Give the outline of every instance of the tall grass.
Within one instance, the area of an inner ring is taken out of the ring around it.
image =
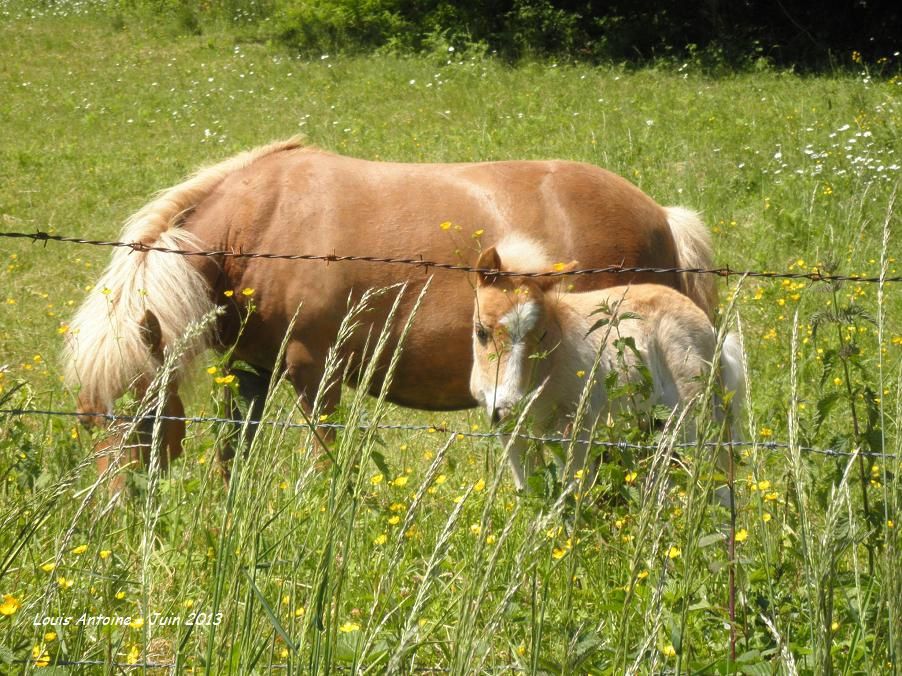
[[[595,427],[600,439],[641,441],[653,447],[646,456],[614,448],[591,488],[563,491],[549,462],[529,496],[514,495],[500,439],[468,436],[489,430],[481,412],[430,414],[405,410],[348,388],[331,423],[346,423],[326,452],[309,427],[323,412],[299,410],[290,389],[276,375],[248,452],[236,455],[227,487],[214,461],[214,449],[237,435],[233,425],[189,423],[184,455],[169,471],[93,470],[93,437],[64,416],[0,416],[0,572],[0,670],[15,671],[67,660],[175,665],[174,670],[305,673],[343,669],[364,671],[690,672],[885,673],[898,668],[902,631],[898,609],[902,330],[898,284],[814,284],[749,278],[723,287],[722,322],[735,315],[746,348],[749,389],[741,428],[748,445],[735,448],[735,556],[729,557],[731,511],[711,502],[710,488],[726,481],[707,447],[679,448],[678,424],[650,437],[626,419]],[[899,82],[861,74],[803,78],[775,70],[711,80],[692,65],[637,71],[534,63],[513,69],[484,58],[296,58],[272,46],[240,42],[227,32],[193,36],[100,14],[28,18],[6,3],[0,28],[0,120],[0,230],[47,230],[104,239],[157,188],[174,183],[196,166],[300,130],[321,147],[373,159],[432,161],[557,157],[590,161],[625,175],[661,202],[701,208],[714,233],[718,262],[739,268],[898,276],[896,189],[899,175]],[[56,357],[74,306],[94,282],[109,252],[52,242],[45,247],[3,240],[0,291],[0,408],[72,409],[73,395],[61,387]],[[208,353],[187,373],[190,415],[222,414],[226,409],[221,357]],[[129,494],[112,502],[106,488],[116,472],[129,479]],[[76,624],[82,614],[130,619],[119,627]],[[721,427],[702,412],[700,442],[718,439]],[[336,350],[319,393],[345,373]],[[382,422],[422,424],[427,430],[377,429]],[[141,415],[156,404],[123,401],[123,410]],[[370,348],[393,354],[383,335],[372,335]],[[360,319],[361,307],[351,308],[342,336]],[[807,448],[832,448],[851,455],[823,456]],[[39,625],[55,617],[72,618],[66,626]],[[732,634],[738,659],[729,661]]]

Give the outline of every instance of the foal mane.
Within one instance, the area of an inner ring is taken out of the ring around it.
[[[553,263],[545,247],[536,240],[521,234],[512,233],[505,236],[495,245],[504,270],[528,273],[535,272],[543,272],[552,269]]]

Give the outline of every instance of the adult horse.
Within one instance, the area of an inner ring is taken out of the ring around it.
[[[188,250],[371,255],[474,264],[479,256],[478,235],[491,242],[515,231],[544,243],[555,260],[579,259],[584,266],[709,267],[712,251],[708,232],[692,211],[662,207],[626,180],[592,165],[562,161],[514,161],[450,164],[409,164],[365,161],[327,153],[292,139],[236,155],[159,194],[127,221],[120,239],[151,246]],[[324,362],[352,295],[405,280],[411,284],[401,309],[407,311],[427,278],[424,270],[402,265],[359,262],[330,263],[221,256],[202,257],[120,248],[72,321],[65,368],[69,385],[79,388],[79,412],[111,412],[114,401],[137,383],[148,383],[159,364],[160,345],[172,345],[191,323],[219,304],[226,308],[208,339],[215,348],[238,343],[232,355],[264,372],[284,368],[303,404],[308,406],[322,378]],[[388,398],[404,406],[435,410],[458,409],[477,405],[469,392],[472,285],[465,273],[433,269],[433,281],[405,343]],[[655,282],[681,290],[710,315],[714,301],[713,283],[707,275],[646,273],[574,276],[575,291],[626,283]],[[366,315],[369,326],[383,327],[391,301],[382,299]],[[366,325],[346,345],[346,353],[361,356],[366,346]],[[243,289],[253,289],[254,311],[241,332]],[[274,363],[295,311],[303,303],[281,363]],[[169,458],[180,453],[180,426],[165,436]],[[178,416],[183,409],[173,384],[164,411]],[[266,379],[243,374],[240,379],[250,392]],[[333,387],[325,403],[326,411],[337,405],[338,389]],[[154,334],[148,341],[147,318],[153,318]]]

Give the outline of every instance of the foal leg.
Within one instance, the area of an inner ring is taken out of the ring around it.
[[[515,487],[519,493],[528,489],[528,478],[532,475],[541,456],[541,450],[531,451],[529,441],[519,436],[503,435],[502,440],[508,454],[508,462],[513,476]]]

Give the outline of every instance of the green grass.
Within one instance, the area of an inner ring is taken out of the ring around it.
[[[31,659],[33,650],[59,660],[172,663],[213,672],[263,672],[278,663],[297,673],[354,666],[372,671],[423,669],[619,673],[635,664],[638,671],[850,672],[883,673],[900,669],[899,478],[902,336],[900,285],[846,284],[839,287],[745,279],[735,301],[748,355],[750,406],[743,424],[747,438],[845,450],[883,446],[898,459],[853,463],[844,481],[847,459],[759,446],[741,452],[737,486],[736,610],[739,664],[729,665],[728,560],[722,532],[728,513],[707,505],[703,489],[711,464],[689,453],[664,485],[651,459],[606,464],[602,482],[576,508],[548,496],[516,497],[497,441],[424,430],[339,434],[332,466],[319,464],[305,430],[266,427],[227,492],[216,473],[212,447],[223,430],[211,424],[190,424],[185,455],[168,474],[138,474],[134,496],[110,507],[89,458],[93,441],[68,418],[0,417],[0,591],[21,603],[14,615],[0,616],[0,661]],[[881,246],[885,227],[898,237],[899,217],[888,209],[899,178],[902,82],[860,76],[806,78],[772,70],[711,80],[691,65],[637,71],[535,63],[513,68],[485,59],[364,57],[298,60],[274,47],[237,41],[230,34],[179,35],[177,26],[97,13],[24,18],[15,6],[0,4],[0,229],[113,238],[121,222],[156,190],[177,182],[195,167],[300,131],[320,147],[369,159],[436,161],[558,157],[592,162],[627,176],[661,203],[699,208],[714,232],[718,265],[785,272],[829,267],[843,273],[900,275],[898,243]],[[74,397],[60,386],[58,357],[66,322],[108,259],[107,249],[0,241],[0,395],[7,405],[72,410]],[[435,415],[405,411],[347,390],[340,418],[487,430],[480,411]],[[205,370],[216,358],[209,354],[197,367],[188,414],[215,414],[223,392]],[[142,627],[75,627],[81,613],[145,619]],[[284,386],[270,405],[270,420],[297,419]],[[73,617],[50,641],[34,618]],[[220,618],[219,624],[183,624],[197,610]],[[657,481],[667,493],[660,501],[642,490]],[[154,614],[181,619],[179,626],[152,624]],[[822,311],[849,308],[836,323]],[[721,289],[725,305],[737,281]]]

